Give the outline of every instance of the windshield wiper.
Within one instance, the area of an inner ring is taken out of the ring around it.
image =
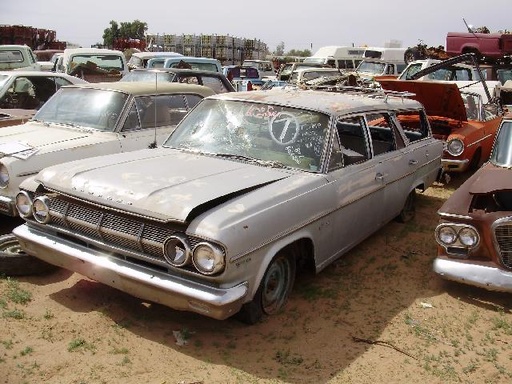
[[[277,161],[269,160],[263,160],[243,155],[235,154],[218,153],[214,155],[217,157],[232,158],[230,159],[240,160],[248,162],[252,164],[256,164],[269,167],[278,168],[284,168],[287,166],[282,163]]]

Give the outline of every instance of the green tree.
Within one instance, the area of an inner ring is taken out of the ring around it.
[[[110,27],[105,29],[103,35],[103,44],[108,47],[112,47],[115,40],[119,38],[128,39],[141,39],[141,40],[145,38],[145,33],[148,28],[147,23],[139,20],[135,20],[132,22],[121,22],[120,25],[115,21],[113,19],[110,23]]]
[[[279,56],[283,56],[284,54],[285,45],[284,42],[282,42],[278,44],[274,53],[274,55]]]

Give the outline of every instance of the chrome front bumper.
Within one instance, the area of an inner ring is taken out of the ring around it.
[[[444,172],[463,172],[467,170],[469,166],[469,159],[461,160],[445,159],[441,159],[442,167]]]
[[[433,265],[433,270],[445,279],[479,287],[494,291],[512,292],[512,272],[502,270],[495,267],[442,258],[436,258]]]
[[[17,238],[25,252],[54,265],[73,271],[142,299],[162,304],[174,309],[193,312],[213,318],[221,320],[228,318],[240,310],[248,290],[247,284],[243,283],[227,289],[220,289],[138,265],[122,259],[110,257],[105,253],[85,247],[47,233],[24,224],[15,228],[12,232]]]

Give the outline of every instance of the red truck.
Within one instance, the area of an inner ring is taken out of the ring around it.
[[[448,32],[446,39],[446,52],[451,56],[455,56],[466,53],[474,53],[480,59],[484,61],[510,61],[512,53],[512,33],[490,33],[468,32]]]

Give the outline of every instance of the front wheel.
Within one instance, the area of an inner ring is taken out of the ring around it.
[[[53,271],[58,268],[51,264],[45,262],[35,257],[29,255],[24,252],[15,236],[11,234],[7,234],[0,236],[0,275],[13,276],[21,276],[41,274]]]
[[[244,322],[250,324],[254,324],[260,321],[263,315],[273,315],[281,311],[284,307],[288,300],[293,287],[296,271],[296,264],[292,252],[282,251],[271,262],[267,269],[256,294],[252,301],[244,305],[239,315],[239,319]]]

